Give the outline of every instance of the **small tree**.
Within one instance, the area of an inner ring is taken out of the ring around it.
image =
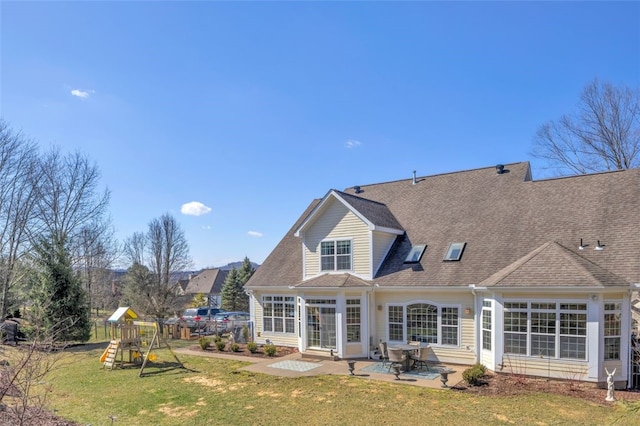
[[[194,297],[191,303],[192,308],[193,307],[197,307],[206,306],[208,305],[208,299],[205,295],[204,293],[199,293],[194,296]]]
[[[81,280],[73,271],[65,239],[54,236],[49,240],[42,238],[35,247],[37,255],[37,281],[34,286],[33,295],[34,304],[30,316],[36,327],[44,332],[55,341],[79,341],[83,342],[89,340],[91,327],[89,308]]]
[[[242,266],[238,271],[233,267],[226,279],[221,292],[222,302],[222,307],[225,309],[235,311],[249,311],[249,298],[244,290],[244,286],[255,271],[251,262],[248,257],[245,257]]]

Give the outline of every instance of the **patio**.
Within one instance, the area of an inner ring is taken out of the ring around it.
[[[366,359],[348,360],[355,361],[353,375],[349,370],[349,364],[347,360],[317,360],[303,359],[300,353],[296,353],[282,357],[274,358],[252,358],[225,353],[205,352],[198,349],[182,348],[175,351],[190,355],[246,361],[253,363],[240,369],[242,370],[285,377],[298,377],[324,375],[345,375],[370,380],[376,380],[438,389],[442,389],[441,375],[440,371],[445,370],[449,371],[447,383],[449,387],[454,386],[462,381],[462,372],[467,366],[441,364],[430,367],[429,371],[418,371],[400,372],[397,380],[392,368],[389,372],[388,363],[383,366],[381,361]]]

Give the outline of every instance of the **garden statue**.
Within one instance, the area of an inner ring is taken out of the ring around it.
[[[614,382],[613,377],[616,371],[616,369],[613,370],[613,372],[609,373],[609,371],[605,368],[608,377],[607,378],[607,392],[606,401],[615,401],[614,392]]]

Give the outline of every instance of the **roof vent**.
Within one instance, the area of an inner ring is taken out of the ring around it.
[[[500,164],[499,164],[495,166],[496,170],[496,173],[499,174],[503,174],[504,172],[504,165]]]
[[[354,186],[353,188],[355,192],[355,194],[359,194],[360,193],[364,191],[362,191],[360,186]]]
[[[414,186],[417,182],[416,179],[416,172],[414,169],[413,174],[413,178],[412,183]]]

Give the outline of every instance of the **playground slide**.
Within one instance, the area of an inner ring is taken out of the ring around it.
[[[117,342],[111,341],[100,358],[100,362],[103,363],[104,363],[107,358],[111,348],[117,348],[118,344]]]

